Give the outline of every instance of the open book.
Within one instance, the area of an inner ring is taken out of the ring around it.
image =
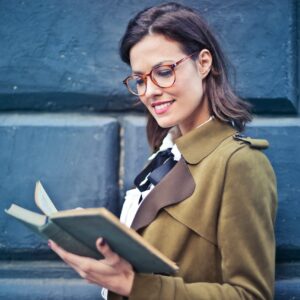
[[[136,272],[145,273],[151,273],[170,274],[175,273],[178,269],[177,265],[157,250],[137,233],[133,230],[120,222],[118,218],[104,208],[99,208],[77,209],[58,211],[43,188],[41,183],[37,181],[35,191],[35,200],[36,204],[45,215],[39,214],[23,208],[13,203],[10,208],[6,210],[6,213],[16,218],[37,233],[47,239],[51,239],[67,251],[83,256],[101,259],[102,255],[98,252],[95,244],[98,237],[103,237],[110,247],[114,251],[126,260],[131,263]]]

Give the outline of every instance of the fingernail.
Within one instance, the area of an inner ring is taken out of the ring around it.
[[[52,245],[51,240],[48,240],[48,246],[51,248]]]
[[[105,244],[105,240],[102,238],[101,237],[99,244],[98,242],[99,246],[103,247]]]

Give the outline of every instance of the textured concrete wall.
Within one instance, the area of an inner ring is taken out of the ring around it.
[[[118,209],[119,192],[118,187],[119,150],[118,129],[118,124],[116,120],[108,117],[90,116],[75,114],[25,114],[1,114],[0,119],[0,163],[1,167],[0,176],[0,254],[11,256],[30,253],[34,254],[43,250],[48,250],[48,246],[27,229],[4,214],[4,209],[9,207],[12,202],[29,209],[37,210],[34,201],[34,188],[36,180],[41,180],[58,209],[69,209],[77,207],[90,207],[105,206],[116,213]]]
[[[0,39],[2,45],[0,49],[0,110],[20,109],[51,110],[72,109],[106,111],[132,109],[132,100],[120,82],[128,74],[129,70],[118,58],[118,42],[130,17],[138,10],[163,1],[148,1],[126,0],[122,1],[70,0],[33,1],[27,0],[0,1]],[[292,0],[282,1],[278,0],[262,1],[258,0],[202,1],[191,0],[182,2],[200,10],[219,36],[222,44],[236,69],[237,87],[239,94],[255,103],[255,109],[262,112],[295,113],[298,107],[296,82],[297,60],[296,2]]]

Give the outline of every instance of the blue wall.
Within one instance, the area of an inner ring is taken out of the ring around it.
[[[40,179],[59,209],[82,207],[106,206],[115,213],[119,213],[124,191],[131,187],[134,176],[144,164],[149,151],[144,133],[145,121],[141,108],[133,106],[136,100],[128,95],[121,82],[130,70],[118,58],[118,43],[128,21],[138,10],[163,1],[53,0],[36,1],[22,0],[0,1],[0,210],[0,299],[95,299],[100,299],[99,288],[85,283],[71,270],[63,265],[48,249],[47,245],[21,225],[4,215],[3,210],[13,202],[36,211],[33,201],[33,192],[35,181]],[[276,299],[300,299],[300,235],[298,230],[300,214],[300,133],[299,104],[300,2],[289,0],[233,0],[195,1],[177,1],[199,9],[218,35],[220,41],[235,69],[235,86],[239,95],[253,103],[256,116],[254,121],[247,131],[250,136],[267,138],[272,146],[266,152],[275,169],[278,181],[279,205],[276,230],[277,240],[277,250]]]

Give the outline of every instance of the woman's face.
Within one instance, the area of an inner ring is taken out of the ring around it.
[[[175,67],[176,80],[173,86],[166,88],[159,87],[152,82],[149,76],[147,78],[147,89],[145,95],[139,97],[161,127],[166,128],[172,127],[178,125],[181,132],[183,134],[196,127],[208,119],[210,114],[207,102],[207,99],[202,99],[203,93],[202,80],[206,77],[210,70],[212,59],[209,51],[205,49],[200,52],[196,60],[188,59]],[[164,35],[154,34],[145,37],[130,50],[130,60],[133,74],[142,74],[149,73],[153,67],[159,64],[172,64],[187,56],[182,50],[178,42],[168,39]]]

